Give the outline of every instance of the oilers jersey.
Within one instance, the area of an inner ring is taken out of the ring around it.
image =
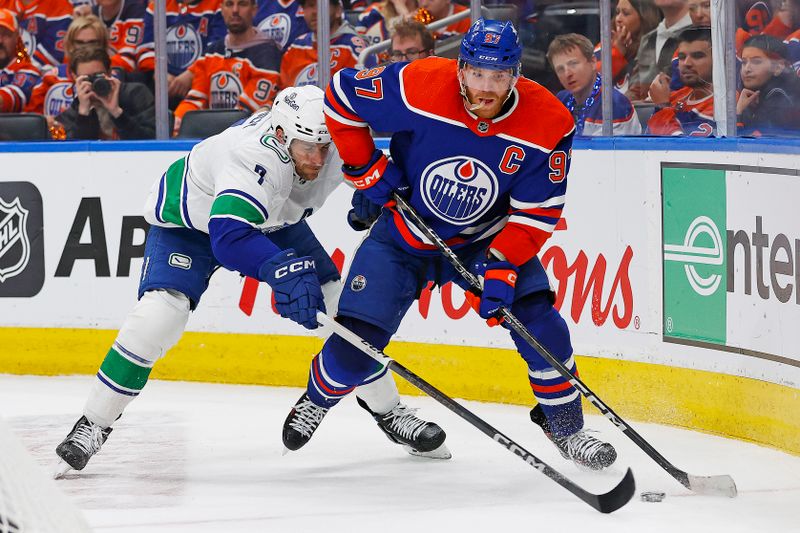
[[[194,75],[191,89],[175,111],[176,118],[182,118],[187,111],[202,109],[243,109],[252,112],[263,106],[271,105],[278,90],[281,51],[274,42],[264,36],[262,39],[242,49],[231,49],[226,47],[225,40],[210,44],[206,54],[197,60],[190,68]]]
[[[619,90],[614,89],[612,100],[612,116],[613,132],[615,136],[632,135],[641,135],[642,127],[631,101]],[[602,114],[602,92],[601,90],[590,107],[583,112],[583,126],[576,131],[576,135],[591,136],[602,136],[603,119]],[[562,90],[557,94],[557,98],[566,105],[571,96],[570,91]]]
[[[74,89],[74,81],[71,76],[67,65],[63,64],[54,69],[49,69],[43,75],[40,82],[33,88],[31,97],[24,111],[56,117],[69,108],[75,96]]]
[[[318,83],[317,64],[317,46],[314,32],[309,32],[297,38],[291,45],[285,53],[282,60],[280,76],[281,80],[281,87],[313,85]],[[331,57],[330,64],[331,75],[344,68],[354,67],[357,63],[359,55],[366,45],[362,37],[357,34],[352,26],[344,22],[331,37],[330,50]]]
[[[355,28],[370,46],[390,38],[390,31],[386,20],[383,14],[380,10],[377,4],[371,4],[365,11],[360,14]]]
[[[21,4],[25,10],[20,12],[19,22],[24,43],[35,64],[41,67],[49,65],[56,66],[64,62],[64,45],[63,41],[72,18],[73,7],[69,0],[34,0],[27,4]]]
[[[564,206],[574,129],[572,116],[549,91],[531,80],[520,77],[501,115],[493,119],[482,119],[467,111],[461,96],[456,60],[432,57],[408,63],[398,63],[362,71],[347,69],[335,74],[326,92],[325,109],[328,125],[335,143],[349,147],[342,155],[346,163],[359,167],[368,161],[375,148],[368,130],[394,132],[390,146],[392,159],[404,173],[411,185],[410,203],[434,230],[455,249],[483,240],[513,264],[521,265],[535,256],[554,229]],[[391,234],[410,254],[437,255],[437,249],[397,209],[391,209]]]
[[[800,29],[788,36],[785,42],[787,46],[787,54],[789,63],[798,75],[800,75]]]
[[[167,29],[166,33],[168,68],[168,72],[173,75],[180,75],[204,53],[208,43],[223,39],[228,32],[220,12],[221,0],[200,0],[196,2],[181,2],[177,0],[166,0]],[[154,70],[155,60],[154,29],[153,15],[154,2],[150,0],[145,14],[143,39],[136,50],[138,70],[149,71]]]
[[[14,59],[4,68],[0,70],[0,112],[21,112],[29,102],[34,86],[40,81],[40,71],[26,55],[22,60]]]
[[[277,43],[282,50],[287,49],[297,37],[310,31],[303,15],[303,8],[297,0],[271,0],[259,2],[257,13],[254,19],[254,25],[258,30]]]
[[[674,92],[670,95],[670,106],[660,110],[653,114],[648,122],[648,133],[653,135],[674,136],[685,136],[709,137],[715,135],[716,125],[714,118],[714,105],[713,94],[695,100],[690,97],[693,91],[692,87],[684,87]]]
[[[244,122],[197,144],[188,155],[172,164],[164,175],[154,183],[146,202],[145,217],[150,224],[163,227],[182,227],[209,233],[209,220],[226,218],[244,223],[260,231],[271,231],[300,221],[322,206],[325,200],[337,186],[343,182],[340,157],[332,145],[320,175],[314,181],[304,181],[294,174],[294,168],[286,148],[275,138],[269,112],[261,112],[253,115]]]
[[[102,7],[98,5],[93,6],[93,13],[99,17],[106,25],[109,35],[109,45],[112,50],[112,66],[121,68],[128,72],[134,71],[136,64],[136,50],[141,43],[144,35],[144,19],[146,8],[146,0],[123,0],[121,9],[117,16],[110,20],[104,19]]]

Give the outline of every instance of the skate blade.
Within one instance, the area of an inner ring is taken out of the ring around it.
[[[432,459],[446,460],[452,457],[451,453],[444,443],[437,448],[431,451],[425,452],[421,452],[414,449],[409,446],[405,445],[403,447],[409,454],[420,457]]]
[[[64,461],[59,459],[59,463],[56,466],[53,472],[53,479],[59,479],[72,469],[71,466]]]
[[[284,456],[288,454],[291,450],[288,448],[284,446],[283,450],[281,455]]]

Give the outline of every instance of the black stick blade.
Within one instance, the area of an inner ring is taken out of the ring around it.
[[[595,496],[593,501],[589,502],[593,507],[602,513],[610,513],[615,511],[627,504],[635,494],[636,487],[632,471],[629,467],[626,473],[617,486],[607,493]]]

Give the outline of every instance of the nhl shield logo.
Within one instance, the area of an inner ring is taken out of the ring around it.
[[[421,175],[421,194],[426,207],[439,218],[453,224],[466,225],[473,223],[489,211],[497,199],[499,192],[499,181],[490,168],[482,162],[469,156],[457,156],[436,161],[427,166]]]
[[[24,271],[30,260],[30,253],[31,249],[30,242],[27,232],[27,223],[29,211],[22,207],[19,198],[15,198],[10,204],[0,199],[0,284]]]

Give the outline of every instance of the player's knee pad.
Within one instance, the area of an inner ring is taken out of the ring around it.
[[[162,357],[180,338],[184,330],[190,314],[190,302],[188,297],[178,291],[161,289],[145,292],[128,316],[118,334],[116,341],[117,345],[131,354],[147,361],[153,362]]]

